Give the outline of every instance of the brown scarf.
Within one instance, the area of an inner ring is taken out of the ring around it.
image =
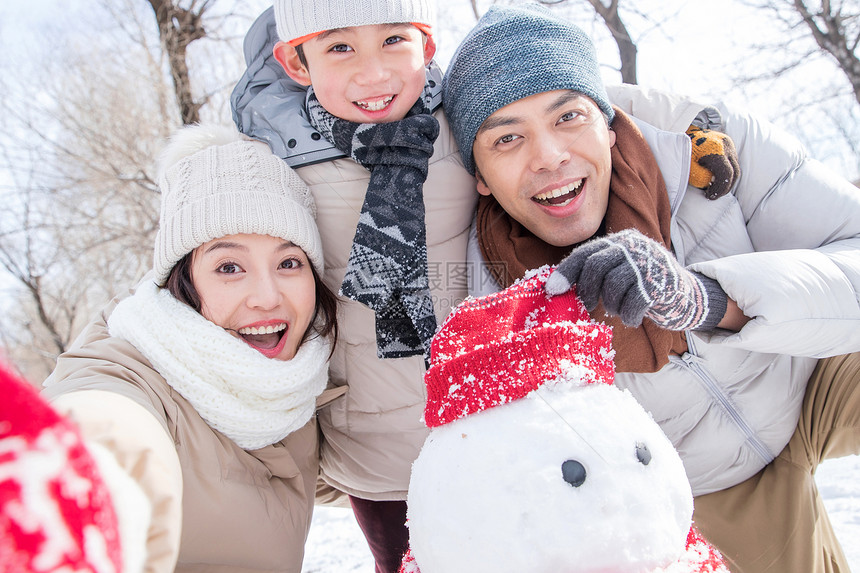
[[[654,156],[640,131],[628,116],[617,108],[612,127],[616,134],[616,142],[611,151],[612,171],[607,210],[600,233],[607,234],[630,228],[635,228],[670,249],[670,205],[664,181]],[[479,245],[490,272],[503,287],[509,286],[527,271],[547,264],[556,265],[576,246],[555,247],[538,238],[507,214],[492,196],[482,196],[478,204],[477,225]],[[618,372],[655,372],[667,363],[671,354],[680,355],[687,349],[684,333],[660,328],[646,318],[640,327],[626,327],[617,316],[608,316],[600,303],[590,316],[613,327],[613,345],[616,351],[615,363]]]

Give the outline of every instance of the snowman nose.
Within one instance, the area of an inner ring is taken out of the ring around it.
[[[650,451],[647,446],[643,443],[640,442],[636,444],[636,455],[639,462],[646,466],[650,463],[652,456]]]
[[[587,473],[583,464],[575,460],[566,460],[561,466],[563,478],[565,481],[574,487],[579,487],[585,482]]]

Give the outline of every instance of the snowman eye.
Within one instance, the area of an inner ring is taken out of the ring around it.
[[[639,462],[646,466],[651,462],[652,456],[650,451],[644,443],[638,442],[636,445],[636,456]]]
[[[565,481],[574,487],[580,487],[586,480],[586,475],[587,473],[583,465],[579,462],[575,460],[566,460],[561,467],[564,481]]]

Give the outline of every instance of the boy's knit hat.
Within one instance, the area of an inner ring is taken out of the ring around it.
[[[611,328],[592,320],[574,290],[549,298],[543,286],[552,268],[544,267],[531,278],[521,281],[498,293],[465,301],[453,310],[432,340],[430,367],[425,375],[427,398],[424,415],[424,423],[432,429],[465,416],[522,398],[545,383],[573,370],[580,378],[579,383],[612,383],[614,376],[613,352],[611,348]]]
[[[323,274],[324,264],[321,240],[315,221],[316,210],[310,191],[302,180],[286,163],[271,152],[267,144],[245,138],[236,129],[214,125],[194,125],[178,130],[160,157],[159,178],[162,200],[159,229],[155,240],[154,267],[157,283],[162,286],[177,262],[200,245],[217,238],[234,234],[261,234],[285,239],[302,248],[318,273]]]
[[[577,26],[559,18],[547,9],[537,5],[511,6],[494,5],[485,13],[456,50],[443,80],[443,106],[457,140],[465,166],[470,173],[475,173],[472,149],[478,129],[489,116],[502,107],[531,95],[556,90],[574,90],[591,98],[611,121],[615,117],[601,77],[594,46],[589,37]]]
[[[324,31],[340,28],[368,25],[402,23],[412,23],[428,35],[432,35],[432,28],[435,22],[435,4],[433,0],[274,0],[274,10],[278,33],[281,40],[296,46]]]

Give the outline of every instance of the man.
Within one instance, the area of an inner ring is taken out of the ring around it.
[[[482,262],[498,286],[506,286],[532,268],[561,263],[546,285],[551,295],[574,286],[594,317],[613,325],[618,386],[629,389],[656,419],[681,454],[696,499],[694,520],[710,541],[723,551],[734,572],[849,571],[814,483],[813,474],[821,460],[860,452],[860,191],[805,156],[798,144],[771,126],[727,109],[719,109],[726,133],[736,142],[742,172],[731,193],[716,197],[687,186],[691,140],[683,134],[660,131],[611,106],[601,79],[592,43],[582,31],[539,7],[492,7],[454,54],[444,81],[443,101],[467,168],[476,175],[481,196],[474,228]],[[649,93],[614,91],[611,100],[629,110],[648,103]],[[666,116],[665,125],[689,125],[693,117],[680,108]]]

